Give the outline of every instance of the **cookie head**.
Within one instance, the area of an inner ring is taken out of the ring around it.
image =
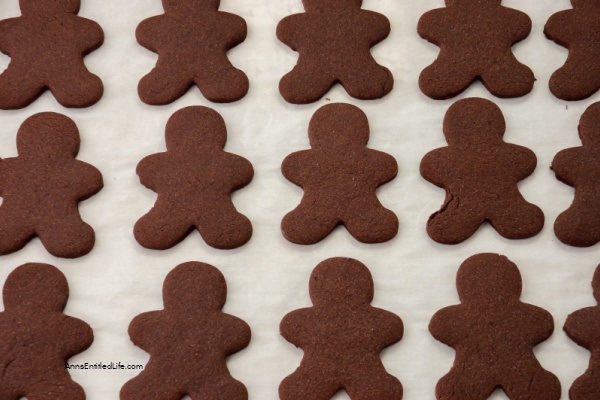
[[[316,111],[311,120],[309,126],[309,138],[311,147],[316,148],[320,148],[354,146],[359,146],[363,147],[367,145],[369,138],[369,126],[367,117],[363,111],[352,105],[339,103],[325,106]]]
[[[591,105],[584,113],[581,118],[579,125],[579,135],[583,144],[585,145],[600,146],[600,101]]]
[[[23,15],[34,15],[47,16],[48,14],[69,13],[75,14],[78,13],[80,6],[80,0],[19,0],[20,9]]]
[[[178,266],[169,273],[166,278],[163,287],[163,299],[166,310],[179,310],[183,313],[204,313],[209,310],[221,310],[225,303],[226,299],[226,283],[224,278],[220,271],[214,267],[207,264],[196,262],[188,262]]]
[[[332,9],[338,9],[345,6],[355,8],[359,8],[362,6],[363,0],[302,0],[304,7],[307,12],[311,12],[318,11],[323,8]]]
[[[311,276],[309,286],[310,296],[314,305],[334,304],[351,305],[367,304],[371,302],[373,298],[374,290],[372,277],[366,266],[356,260],[347,258],[331,258],[320,263],[314,270]]]
[[[80,144],[79,132],[74,122],[69,118],[63,115],[55,113],[39,113],[28,118],[21,126],[17,135],[17,148],[19,155],[39,157],[43,155],[52,157],[63,156],[75,157],[78,152]]]
[[[197,149],[201,147],[206,148],[217,148],[222,149],[225,145],[227,138],[227,133],[225,123],[222,117],[215,111],[209,108],[200,106],[188,107],[176,112],[168,121],[166,129],[166,145],[168,150],[183,151],[187,151]]]
[[[3,294],[3,299],[5,310],[17,310],[36,312],[40,311],[45,312],[61,312],[66,305],[69,293],[68,284],[63,274],[56,268],[47,264],[25,264],[14,270],[8,277],[4,285]]]
[[[521,293],[522,283],[520,273],[516,265],[505,257],[495,254],[479,254],[466,260],[459,269],[457,276],[457,289],[461,302],[466,302],[473,301],[478,302],[482,301],[501,302],[511,298],[519,298]]]
[[[506,129],[504,117],[499,107],[491,101],[479,98],[470,98],[456,101],[448,110],[444,119],[444,133],[447,141],[450,145],[454,144],[459,145],[467,143],[476,143],[483,140],[493,140],[501,139]]]
[[[210,9],[217,10],[220,5],[220,0],[163,0],[163,9],[168,12],[177,12],[181,10],[188,9],[200,10],[201,9]]]

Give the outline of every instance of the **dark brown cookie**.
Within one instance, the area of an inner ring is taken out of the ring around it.
[[[437,242],[447,244],[457,244],[467,239],[474,234],[482,223],[488,221],[500,235],[509,239],[520,239],[532,237],[541,231],[545,222],[543,212],[536,206],[527,202],[520,193],[517,184],[534,172],[537,161],[535,154],[525,147],[507,143],[502,140],[506,125],[501,111],[492,101],[476,98],[459,100],[449,108],[444,120],[444,133],[449,146],[434,150],[425,155],[420,166],[421,175],[430,182],[446,190],[446,197],[444,203],[439,211],[431,215],[427,223],[427,231],[430,237]]]
[[[309,136],[311,149],[294,153],[285,158],[282,165],[282,173],[289,180],[304,189],[304,195],[299,206],[284,217],[281,226],[282,232],[287,239],[298,244],[312,244],[324,239],[338,224],[343,224],[352,236],[363,243],[376,243],[391,240],[398,232],[398,220],[395,214],[382,206],[376,195],[376,188],[394,179],[399,168],[393,156],[366,147],[369,137],[369,125],[366,115],[355,106],[337,103],[322,107],[312,117],[309,128]]]
[[[180,399],[187,395],[194,399],[246,400],[248,396],[245,386],[230,375],[225,362],[227,356],[243,350],[250,343],[251,331],[244,321],[221,311],[226,301],[227,291],[225,279],[219,270],[210,265],[196,262],[188,262],[178,266],[170,272],[164,282],[163,290],[164,310],[148,312],[139,315],[130,323],[129,334],[133,343],[150,354],[150,359],[143,372],[123,386],[120,395],[121,400],[156,399]]]
[[[390,23],[386,17],[376,12],[361,9],[362,0],[302,0],[306,12],[289,16],[283,19],[277,27],[277,36],[284,43],[299,53],[298,63],[293,70],[282,78],[279,85],[280,94],[290,103],[303,104],[317,101],[328,92],[335,83],[340,83],[351,96],[360,99],[378,99],[392,91],[394,81],[390,71],[376,62],[369,49],[386,38],[390,32]]]
[[[463,263],[458,271],[456,284],[461,304],[444,308],[434,315],[428,328],[436,339],[456,350],[455,366],[437,383],[436,394],[438,400],[476,400],[487,399],[495,389],[503,389],[509,399],[559,400],[561,395],[561,387],[558,379],[542,367],[534,355],[533,348],[550,337],[554,328],[552,316],[544,309],[519,301],[522,285],[520,273],[515,264],[503,256],[488,253],[472,256]]]
[[[232,65],[227,56],[227,51],[245,41],[247,30],[245,20],[237,15],[218,11],[220,0],[162,0],[165,14],[149,18],[141,22],[136,31],[137,41],[147,49],[158,54],[158,60],[155,68],[139,82],[138,91],[140,97],[146,104],[161,105],[170,103],[181,97],[195,84],[209,101],[222,103],[237,101],[246,95],[249,85],[248,78],[243,72]]]
[[[229,249],[241,246],[249,240],[252,234],[252,227],[250,221],[236,210],[231,200],[231,192],[247,185],[253,179],[253,168],[249,161],[239,156],[224,151],[227,134],[224,119],[215,111],[207,107],[196,106],[185,108],[177,112],[169,119],[166,129],[166,139],[167,151],[146,157],[138,165],[137,170],[141,183],[159,195],[153,208],[136,223],[134,230],[135,237],[142,246],[153,249],[168,249],[182,241],[195,227],[209,246],[221,249]]]
[[[590,97],[600,89],[600,2],[596,0],[572,0],[573,9],[559,12],[550,17],[545,27],[544,32],[547,37],[569,50],[569,55],[564,65],[553,74],[550,80],[550,90],[557,97],[564,100],[580,100]]]
[[[501,6],[501,0],[446,0],[446,7],[429,11],[420,18],[418,25],[418,32],[421,37],[440,47],[440,53],[436,61],[422,71],[419,80],[419,85],[423,93],[434,99],[446,99],[456,96],[468,88],[478,78],[492,94],[498,97],[508,98],[524,96],[532,90],[536,78],[531,69],[519,62],[512,52],[511,47],[526,38],[531,31],[532,23],[529,17],[522,12]]]
[[[571,400],[593,400],[600,399],[600,306],[598,305],[579,310],[569,315],[564,326],[564,330],[571,339],[581,346],[591,351],[591,357],[587,371],[574,382],[569,391],[569,396]],[[592,281],[593,293],[596,300],[600,305],[600,265],[596,270]]]
[[[39,97],[48,88],[60,104],[66,107],[87,107],[97,102],[103,95],[103,84],[97,76],[89,72],[83,61],[83,57],[101,46],[104,39],[103,31],[96,22],[77,16],[81,0],[53,0],[43,1],[19,0],[22,16],[0,21],[0,51],[11,57],[10,65],[0,76],[0,109],[16,109],[26,107]]]
[[[573,202],[569,208],[558,216],[555,222],[554,229],[557,238],[562,242],[569,245],[581,247],[588,247],[600,242],[600,103],[595,103],[587,109],[580,120],[579,133],[583,146],[563,150],[555,156],[551,168],[559,180],[575,188],[575,194]]]
[[[102,174],[91,165],[75,159],[79,149],[80,141],[78,129],[74,122],[64,115],[53,113],[41,113],[28,118],[21,126],[17,135],[17,143],[18,157],[0,160],[0,195],[3,199],[0,208],[0,254],[6,254],[20,250],[35,236],[39,237],[42,243],[51,254],[58,257],[73,258],[82,256],[90,252],[94,245],[95,237],[93,229],[81,219],[78,208],[78,202],[87,199],[101,190],[103,186]]]
[[[89,325],[78,319],[63,314],[69,295],[68,284],[63,274],[55,267],[45,264],[25,264],[14,270],[8,277],[4,285],[3,293],[4,311],[0,313],[0,400],[15,400],[25,398],[32,400],[42,399],[85,400],[85,394],[81,386],[74,382],[65,366],[69,358],[86,350],[93,343],[93,333]]]
[[[400,341],[403,335],[403,323],[396,314],[370,306],[374,293],[373,280],[367,267],[358,261],[350,258],[332,258],[319,263],[310,276],[309,290],[313,306],[291,312],[285,316],[280,325],[281,335],[288,341],[305,351],[300,367],[292,374],[283,380],[279,388],[280,400],[330,399],[341,389],[345,389],[351,399],[370,399],[401,400],[403,391],[400,381],[386,371],[380,359],[380,353],[384,348]]]

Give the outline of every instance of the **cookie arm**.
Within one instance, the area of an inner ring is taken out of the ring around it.
[[[223,348],[226,355],[232,354],[241,350],[248,346],[251,336],[251,332],[250,328],[246,322],[234,316],[227,314],[223,314],[221,318],[221,325],[220,323],[221,332],[220,337],[223,338]]]
[[[294,50],[298,49],[302,42],[300,33],[303,29],[311,29],[306,26],[307,15],[303,13],[301,14],[295,14],[286,17],[280,21],[277,27],[276,34],[279,40]]]
[[[382,184],[386,183],[390,181],[396,177],[398,172],[398,166],[397,162],[395,158],[389,154],[376,150],[368,149],[372,160],[370,163],[374,168],[370,172],[371,176],[375,175]]]
[[[98,169],[91,165],[76,159],[79,179],[79,184],[77,189],[79,197],[82,200],[89,198],[100,191],[103,186],[103,179],[102,175]]]
[[[20,24],[19,22],[18,18],[11,18],[0,21],[0,49],[3,53],[8,54],[12,53],[14,46],[18,44],[19,40],[17,40],[19,35],[18,29]]]
[[[80,35],[80,40],[82,40],[84,48],[81,50],[86,54],[100,47],[104,41],[104,33],[100,25],[96,22],[92,20],[84,18],[77,17],[80,21],[80,29],[79,27]]]
[[[567,334],[573,341],[582,346],[588,348],[600,338],[600,332],[597,328],[600,317],[600,309],[597,305],[596,307],[589,307],[576,311],[569,315],[564,325],[564,329]]]
[[[164,38],[166,37],[163,26],[164,15],[159,15],[157,16],[151,17],[144,20],[140,23],[136,29],[136,38],[139,44],[151,51],[157,52],[159,47],[164,43]]]
[[[162,317],[163,311],[153,311],[140,314],[133,319],[129,325],[128,332],[131,340],[135,345],[148,352],[152,353],[153,345],[158,335],[156,330],[165,324]]]
[[[544,341],[551,336],[554,330],[554,321],[552,316],[549,312],[542,308],[528,304],[524,305],[531,308],[530,314],[526,321],[530,320],[535,321],[532,325],[531,323],[532,335],[532,345],[534,346]]]
[[[506,143],[506,162],[510,162],[511,168],[511,172],[518,175],[518,179],[521,180],[531,175],[534,171],[537,165],[537,157],[533,151],[525,147],[513,144]]]
[[[573,29],[574,23],[572,22],[574,10],[565,10],[553,14],[548,20],[544,28],[544,33],[547,37],[563,47],[568,47],[570,38],[572,39],[573,32],[578,31]]]
[[[378,315],[375,322],[370,327],[381,327],[384,329],[375,329],[380,340],[382,340],[376,344],[382,344],[384,348],[395,343],[396,343],[402,339],[404,331],[404,326],[402,321],[399,316],[389,311],[381,309],[375,309]]]
[[[64,343],[64,350],[67,357],[70,357],[80,353],[89,348],[93,341],[93,332],[90,326],[82,320],[69,316],[63,315],[64,319],[62,322],[61,337],[57,339],[62,343]]]
[[[421,161],[420,166],[420,172],[423,178],[435,185],[439,187],[444,187],[447,177],[451,171],[450,166],[451,158],[445,155],[449,150],[448,146],[443,148],[436,149],[426,154]]]
[[[363,24],[368,35],[368,39],[372,42],[373,45],[378,43],[387,38],[391,30],[390,23],[389,19],[383,15],[379,13],[373,11],[367,10],[362,10],[362,18],[364,18],[364,22]]]
[[[587,163],[583,162],[584,160],[581,154],[582,148],[568,148],[557,153],[552,162],[551,166],[551,170],[553,170],[557,178],[561,181],[571,186],[575,186],[577,179],[582,173],[584,168]]]
[[[461,339],[465,338],[466,334],[462,320],[461,305],[456,305],[440,309],[432,318],[429,325],[429,329],[432,335],[439,341],[452,347],[454,347]]]
[[[252,179],[254,175],[254,170],[252,164],[246,159],[238,155],[227,153],[230,158],[233,170],[233,180],[232,184],[234,189],[238,189],[243,187],[247,185]]]
[[[245,20],[241,17],[237,15],[231,13],[223,12],[219,12],[222,22],[219,27],[222,33],[225,40],[226,47],[232,47],[236,46],[241,43],[246,39],[247,35],[247,25]]]
[[[503,25],[501,29],[507,29],[511,30],[516,41],[515,43],[524,39],[528,36],[531,31],[532,27],[532,22],[529,16],[523,12],[518,10],[509,8],[505,8],[505,12],[507,16],[506,19],[501,19],[504,21],[509,21],[510,26]]]
[[[418,22],[417,31],[422,38],[432,43],[437,44],[441,43],[443,37],[437,36],[446,32],[445,25],[445,17],[448,11],[444,8],[439,8],[437,9],[431,10],[422,15]]]
[[[158,153],[146,157],[140,161],[136,169],[136,172],[139,177],[141,183],[148,188],[156,192],[158,189],[158,181],[159,175],[166,173],[168,171],[167,164],[167,153]]]
[[[311,334],[309,326],[311,325],[311,308],[305,308],[289,312],[283,319],[280,324],[280,333],[286,340],[298,347],[302,348]]]
[[[311,150],[305,150],[290,154],[283,160],[281,170],[286,179],[299,186],[303,185],[307,176],[306,171],[310,166],[311,162]]]

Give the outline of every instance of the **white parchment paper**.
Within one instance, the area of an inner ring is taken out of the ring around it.
[[[426,328],[434,311],[458,301],[454,283],[457,269],[464,259],[479,252],[499,252],[517,263],[524,279],[522,300],[548,309],[555,318],[555,334],[534,351],[544,367],[557,375],[562,382],[564,399],[573,380],[585,371],[590,353],[571,342],[561,329],[568,313],[594,303],[590,283],[595,266],[600,262],[600,245],[585,249],[568,248],[555,238],[552,228],[556,216],[572,202],[573,189],[557,181],[548,166],[560,149],[580,145],[576,128],[582,112],[600,96],[571,104],[552,97],[547,85],[551,73],[565,62],[567,51],[543,37],[543,27],[550,14],[570,7],[569,0],[504,0],[504,4],[524,11],[534,20],[531,36],[513,48],[518,58],[533,69],[538,80],[532,93],[524,98],[505,100],[494,98],[478,83],[453,101],[431,101],[419,91],[417,81],[420,71],[434,60],[439,50],[416,34],[417,20],[427,10],[443,6],[443,0],[364,0],[364,8],[382,12],[391,20],[392,34],[372,50],[377,60],[393,71],[396,88],[380,101],[359,101],[351,98],[338,86],[318,103],[302,106],[286,104],[277,91],[278,80],[296,63],[297,54],[278,41],[274,33],[279,19],[302,10],[301,0],[223,0],[221,9],[241,15],[248,23],[248,39],[229,53],[234,64],[246,72],[252,85],[245,99],[232,104],[210,104],[196,88],[171,105],[159,107],[144,105],[137,96],[137,81],[153,67],[157,56],[135,43],[135,27],[144,18],[162,13],[160,0],[83,0],[80,15],[97,21],[105,31],[105,44],[86,58],[88,68],[103,79],[106,94],[97,105],[82,110],[63,109],[48,92],[27,109],[0,112],[0,158],[16,156],[15,136],[19,126],[29,115],[44,111],[60,112],[74,119],[80,129],[82,141],[79,158],[98,167],[104,176],[105,189],[79,206],[83,217],[96,231],[97,242],[91,254],[76,260],[57,259],[49,255],[37,239],[21,251],[0,258],[0,284],[13,269],[26,262],[47,262],[60,268],[67,276],[72,294],[65,312],[88,322],[94,330],[95,341],[89,350],[71,359],[71,363],[122,362],[128,364],[145,364],[149,356],[130,342],[126,330],[132,318],[141,312],[162,308],[161,287],[165,275],[180,262],[198,260],[217,266],[227,278],[229,293],[225,311],[246,320],[252,328],[251,346],[227,360],[232,375],[246,384],[251,400],[276,399],[279,382],[297,368],[303,353],[278,335],[278,323],[288,311],[309,306],[308,277],[317,263],[332,256],[349,256],[364,262],[373,274],[376,290],[374,305],[399,314],[406,325],[402,342],[385,350],[382,356],[388,371],[402,380],[406,400],[434,399],[435,382],[451,368],[454,351],[433,339]],[[430,150],[445,145],[441,129],[445,110],[459,98],[477,96],[491,99],[501,106],[508,124],[505,140],[531,148],[538,155],[538,169],[518,186],[526,198],[544,209],[547,224],[539,236],[523,241],[504,240],[489,226],[482,227],[471,239],[457,246],[442,246],[429,239],[425,231],[426,219],[441,206],[445,192],[422,179],[418,171],[420,159]],[[164,127],[172,113],[188,105],[207,105],[223,115],[229,134],[226,150],[247,157],[255,167],[255,178],[249,186],[233,195],[234,204],[253,222],[254,234],[247,246],[226,252],[209,248],[196,232],[169,251],[148,251],[137,244],[131,232],[135,221],[150,209],[157,196],[140,184],[134,170],[141,157],[164,150]],[[391,153],[399,162],[399,177],[377,191],[382,202],[400,216],[400,233],[390,242],[377,245],[359,244],[341,227],[319,244],[302,247],[287,242],[279,231],[280,218],[297,205],[303,192],[280,174],[280,164],[285,155],[308,147],[307,126],[313,112],[329,102],[349,102],[362,108],[368,115],[372,132],[369,147]],[[72,372],[73,378],[83,386],[90,400],[117,399],[121,386],[139,371],[90,370]],[[18,0],[0,1],[0,19],[19,15]],[[0,71],[9,63],[9,57],[0,56]],[[506,398],[499,392],[492,399]]]

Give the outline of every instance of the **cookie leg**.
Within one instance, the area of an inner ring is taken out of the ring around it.
[[[383,207],[376,198],[370,201],[357,203],[349,208],[343,222],[350,234],[359,241],[365,243],[379,243],[387,241],[391,239],[397,234],[399,224],[397,216],[390,210]]]
[[[90,106],[99,101],[103,93],[103,84],[99,77],[89,72],[83,63],[80,65],[71,69],[65,70],[56,75],[52,82],[49,83],[49,88],[59,104],[65,107],[70,107],[77,108]]]
[[[451,98],[461,93],[465,90],[472,84],[476,76],[464,68],[468,67],[464,64],[453,64],[441,62],[437,60],[421,72],[419,79],[419,85],[422,92],[429,97],[438,100],[442,100]]]
[[[494,95],[503,98],[507,98],[520,97],[526,95],[532,91],[535,82],[535,78],[531,69],[519,62],[511,55],[512,60],[506,63],[495,65],[485,74],[481,78],[483,85]]]
[[[279,390],[279,394],[280,400],[329,400],[341,389],[340,385],[328,380],[326,371],[319,375],[315,375],[315,371],[320,371],[320,368],[311,369],[307,367],[300,367],[295,372],[284,379],[280,385]]]
[[[150,249],[163,250],[171,248],[183,240],[192,231],[193,226],[185,215],[183,215],[177,210],[175,205],[165,205],[157,203],[148,213],[138,220],[134,227],[134,235],[139,244]]]
[[[358,99],[369,100],[382,98],[392,90],[394,82],[391,72],[386,68],[378,64],[373,60],[368,68],[358,69],[352,70],[339,80],[350,96]]]
[[[7,211],[8,204],[0,207],[0,255],[5,255],[22,249],[31,239],[35,237],[35,228],[27,222],[15,217],[11,211]]]
[[[220,249],[232,249],[243,245],[251,238],[252,232],[252,227],[251,223],[247,217],[237,211],[231,201],[228,199],[219,202],[209,207],[201,207],[203,215],[196,223],[196,226],[206,243],[212,247]]]
[[[165,377],[149,374],[144,371],[136,377],[125,383],[120,392],[120,400],[146,400],[150,399],[157,400],[180,400],[186,393],[182,390],[177,390],[173,384]]]
[[[353,377],[346,385],[346,390],[351,399],[372,400],[379,400],[383,399],[390,400],[402,400],[403,389],[399,380],[386,372],[382,366],[375,366],[364,373]],[[376,386],[372,383],[377,382]]]
[[[82,387],[76,383],[71,381],[70,376],[68,380],[63,380],[58,382],[54,381],[49,381],[38,384],[25,395],[28,400],[85,400],[86,396]]]
[[[30,76],[24,76],[23,73],[18,71],[18,68],[9,66],[0,76],[0,109],[6,110],[23,108],[29,105],[40,96],[45,89],[45,87]]]
[[[541,231],[544,225],[544,215],[541,209],[533,204],[527,203],[523,198],[511,204],[500,204],[493,209],[493,214],[489,217],[490,223],[500,235],[508,239],[521,239],[533,237]]]
[[[91,226],[84,222],[78,216],[70,218],[55,218],[52,222],[39,226],[36,232],[42,243],[49,253],[57,257],[70,258],[76,258],[89,253],[93,247],[95,242],[95,234]]]
[[[600,89],[600,77],[596,74],[587,72],[593,70],[595,66],[588,66],[575,64],[575,61],[568,61],[561,68],[554,72],[550,80],[550,91],[557,97],[566,100],[582,100],[591,96]]]
[[[584,400],[595,400],[600,399],[600,385],[597,377],[597,373],[593,373],[590,375],[587,374],[582,376],[575,380],[569,391],[569,395],[571,399]]]
[[[171,103],[183,96],[189,90],[193,83],[191,78],[185,71],[170,70],[165,66],[158,65],[148,74],[141,79],[138,85],[138,93],[141,100],[145,103],[151,105],[163,105]]]
[[[327,211],[328,207],[324,207],[316,208],[308,202],[303,201],[297,208],[287,214],[283,219],[281,225],[282,232],[286,239],[297,244],[314,244],[322,240],[333,231],[340,221]]]
[[[308,104],[316,101],[323,97],[331,88],[335,82],[335,79],[331,78],[322,65],[305,65],[299,60],[296,67],[282,78],[279,84],[279,89],[283,98],[290,103],[297,104]]]
[[[437,400],[456,400],[460,399],[481,400],[487,400],[496,388],[496,383],[492,380],[486,379],[480,370],[474,369],[467,372],[462,368],[452,368],[448,374],[441,378],[436,387],[436,396]]]
[[[576,202],[568,209],[559,215],[554,224],[554,230],[557,237],[560,241],[568,245],[583,247],[593,246],[600,241],[600,210],[592,211],[598,208],[592,204],[587,205],[584,203]]]
[[[508,397],[512,400],[527,400],[531,399],[542,400],[559,400],[561,396],[561,386],[558,378],[551,373],[543,369],[535,359],[529,362],[521,361],[519,371],[515,371],[511,378],[510,382],[503,382],[502,386]]]
[[[467,204],[461,204],[461,200],[451,196],[447,196],[446,201],[441,210],[431,215],[427,223],[427,232],[434,241],[445,244],[457,244],[462,242],[472,236],[478,229],[485,219],[483,215],[476,209],[474,210]]]
[[[241,99],[247,94],[249,87],[249,81],[244,72],[232,66],[226,57],[220,60],[222,61],[211,64],[201,71],[194,79],[196,84],[206,99],[213,102],[220,103],[233,102]],[[222,66],[229,65],[225,68],[221,68],[214,70],[214,66]]]
[[[211,377],[210,382],[196,389],[189,389],[189,395],[192,400],[229,400],[233,399],[240,400],[248,398],[248,393],[246,387],[240,382],[235,379],[228,374],[226,375]]]

